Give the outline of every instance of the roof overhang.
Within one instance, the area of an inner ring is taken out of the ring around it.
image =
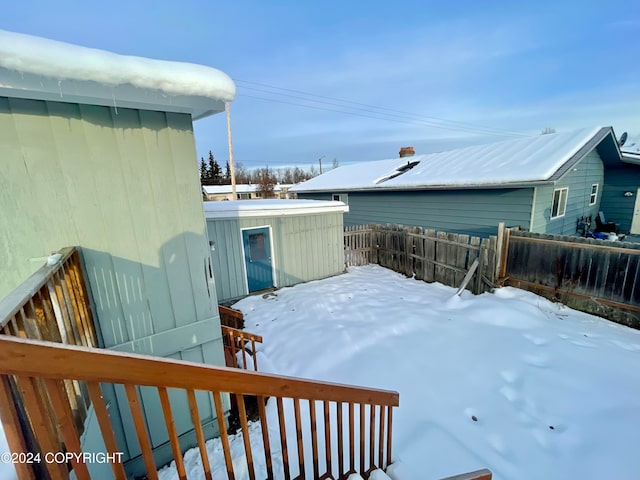
[[[165,94],[158,90],[139,88],[129,84],[112,86],[101,84],[97,82],[85,80],[60,80],[27,73],[23,74],[0,67],[0,96],[28,99],[106,106],[118,108],[129,108],[190,114],[196,120],[224,111],[226,105],[223,101],[196,95],[171,95]]]
[[[29,99],[107,106],[118,108],[129,108],[190,114],[195,120],[224,110],[225,103],[234,100],[236,88],[233,80],[224,72],[208,66],[118,54],[106,51],[3,30],[0,29],[0,96]]]
[[[334,201],[296,200],[236,200],[234,201],[226,201],[206,202],[211,205],[205,205],[205,217],[208,219],[229,219],[234,218],[288,216],[333,213],[345,213],[349,211],[349,207],[342,202]]]

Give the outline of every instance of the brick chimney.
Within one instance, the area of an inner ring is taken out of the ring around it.
[[[401,147],[399,154],[400,158],[411,156],[415,155],[415,151],[413,146],[409,146],[411,147]]]

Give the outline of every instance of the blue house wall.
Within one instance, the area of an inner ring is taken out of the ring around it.
[[[640,165],[623,164],[616,168],[607,169],[604,176],[604,180],[605,184],[601,202],[601,209],[604,213],[607,221],[612,221],[619,225],[620,232],[625,233],[629,233],[633,216],[636,199],[640,185]],[[625,192],[631,192],[633,196],[625,196]]]
[[[373,223],[410,225],[484,237],[495,234],[499,222],[504,222],[508,226],[520,226],[529,229],[533,199],[533,188],[521,188],[519,189],[490,189],[395,191],[347,192],[347,201],[350,209],[344,218],[345,225],[357,225]],[[297,197],[306,199],[333,200],[333,194],[346,193],[339,192],[301,193]]]
[[[536,187],[533,217],[531,228],[532,232],[562,235],[572,235],[576,233],[578,220],[582,217],[595,216],[600,209],[600,203],[604,181],[604,172],[603,163],[597,150],[593,150],[574,166],[553,185]],[[568,196],[565,214],[557,218],[551,218],[551,212],[554,190],[568,187]],[[593,184],[597,185],[597,193],[594,205],[590,205],[590,198]]]

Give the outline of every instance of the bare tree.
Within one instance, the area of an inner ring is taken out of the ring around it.
[[[256,192],[259,197],[266,198],[271,198],[275,197],[274,190],[277,180],[275,175],[273,171],[267,167],[254,170],[255,183],[257,184]]]

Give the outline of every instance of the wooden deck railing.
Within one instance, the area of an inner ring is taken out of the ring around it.
[[[79,254],[75,247],[68,247],[61,250],[6,297],[0,301],[0,334],[38,340],[46,340],[60,343],[96,347],[98,342]],[[0,403],[8,402],[19,406],[15,411],[22,425],[21,435],[27,443],[32,444],[37,431],[45,427],[49,428],[56,401],[63,402],[65,409],[71,411],[76,430],[82,434],[90,403],[89,391],[78,382],[71,380],[64,380],[62,395],[54,398],[47,396],[45,386],[40,382],[30,382],[26,384],[17,385],[12,378],[5,378],[3,391],[9,397],[2,397]],[[43,417],[28,416],[22,407],[19,395],[32,397],[36,395],[42,408]]]
[[[246,467],[250,480],[256,480],[255,455],[263,455],[268,478],[328,478],[345,479],[352,471],[367,472],[375,468],[386,468],[392,460],[392,409],[399,404],[399,393],[319,382],[112,351],[0,336],[0,413],[11,451],[18,453],[28,453],[14,404],[6,400],[11,397],[9,379],[17,384],[26,412],[38,426],[36,433],[37,447],[41,453],[65,451],[74,454],[81,454],[79,433],[64,397],[65,381],[76,381],[85,385],[91,398],[106,448],[105,454],[114,455],[119,452],[99,384],[109,383],[124,386],[149,480],[156,480],[159,465],[155,464],[149,438],[140,405],[138,386],[155,387],[160,400],[179,478],[185,479],[186,475],[167,389],[181,389],[188,399],[206,478],[211,478],[212,467],[208,461],[195,392],[206,391],[215,406],[224,454],[225,468],[229,479],[236,478],[224,421],[223,400],[225,393],[235,397],[239,409]],[[72,455],[69,465],[51,464],[44,465],[52,479],[68,478],[68,468],[72,468],[78,480],[91,478],[86,464]],[[259,449],[251,443],[245,405],[246,396],[257,396],[262,445]],[[36,391],[38,384],[43,387],[51,399],[53,413],[51,417]],[[17,465],[19,478],[35,478],[30,464]],[[116,479],[125,480],[125,473],[122,463],[111,464]],[[265,407],[267,397],[274,397]],[[267,409],[273,414],[268,421]]]
[[[51,265],[45,264],[0,302],[0,333],[19,337],[53,341],[68,344],[96,347],[98,343],[93,321],[89,300],[78,251],[73,247],[66,247],[57,253],[61,256]]]
[[[257,356],[256,353],[256,342],[261,343],[263,341],[261,336],[233,328],[222,325],[221,327],[223,338],[223,342],[225,350],[225,357],[227,366],[236,368],[251,369],[258,372]],[[238,353],[241,352],[242,358],[242,365],[238,361]],[[251,358],[252,367],[247,363],[249,358]]]
[[[233,328],[240,330],[244,329],[244,316],[242,312],[225,306],[219,305],[218,307],[220,318],[221,325]]]

